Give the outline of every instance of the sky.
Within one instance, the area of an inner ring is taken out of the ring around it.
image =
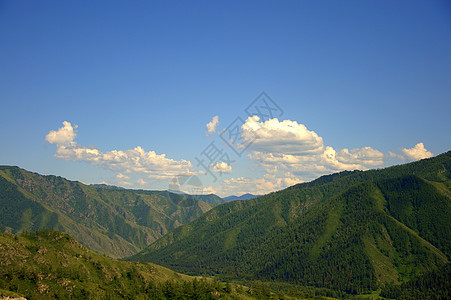
[[[56,175],[88,184],[101,183],[137,189],[162,190],[170,189],[194,193],[215,193],[220,196],[239,195],[245,193],[264,194],[328,174],[345,170],[381,168],[426,158],[451,150],[451,4],[445,1],[54,1],[0,1],[0,165],[15,165],[33,172]]]

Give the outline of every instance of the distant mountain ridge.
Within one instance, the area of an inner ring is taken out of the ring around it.
[[[125,188],[113,185],[103,184],[104,183],[100,184],[91,184],[89,185],[96,188],[100,188],[112,190],[125,190]]]
[[[101,188],[109,190],[125,190],[132,191],[137,193],[146,194],[156,194],[164,196],[168,198],[187,199],[199,200],[207,203],[219,205],[219,204],[226,203],[224,199],[214,194],[206,194],[194,195],[188,194],[184,192],[179,191],[165,190],[161,191],[157,190],[130,189],[126,189],[118,186],[103,184],[93,184],[89,185],[97,188]]]
[[[260,196],[262,195],[255,195],[248,193],[246,193],[240,196],[237,196],[233,195],[222,198],[227,201],[242,200],[247,200],[255,198]]]
[[[451,256],[451,162],[451,151],[432,158],[384,169],[364,171],[346,171],[321,177],[311,182],[298,184],[281,191],[248,200],[228,202],[212,209],[194,221],[178,228],[159,239],[130,259],[151,261],[185,273],[194,274],[210,273],[231,279],[274,281],[328,288],[353,294],[376,290],[386,284],[400,284],[429,271],[436,270],[448,263]]]
[[[215,195],[204,195],[200,197],[193,197],[189,195],[179,195],[163,191],[130,190],[122,188],[104,185],[96,185],[92,186],[50,175],[46,176],[24,170],[18,167],[8,166],[0,166],[0,231],[15,233],[25,230],[33,231],[42,228],[54,228],[68,233],[90,249],[114,257],[122,257],[131,255],[137,252],[166,233],[181,225],[193,220],[212,208],[215,204],[225,202]]]

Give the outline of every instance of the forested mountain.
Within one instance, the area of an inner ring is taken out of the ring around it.
[[[261,298],[258,290],[220,282],[210,278],[195,278],[176,273],[163,267],[148,263],[139,263],[120,261],[105,257],[87,249],[67,234],[57,231],[41,230],[35,233],[24,233],[19,236],[0,232],[0,298],[7,297],[25,297],[29,299],[250,299]]]
[[[15,167],[7,166],[0,166],[0,231],[14,233],[24,230],[32,231],[42,228],[54,228],[68,233],[88,248],[111,257],[122,257],[131,255],[141,250],[161,236],[181,225],[193,220],[212,208],[213,204],[206,203],[188,195],[180,195],[167,192],[130,190],[105,186],[91,186],[55,176],[44,176]],[[203,200],[217,201],[218,196],[210,195],[205,195]]]
[[[449,263],[437,270],[430,271],[408,282],[398,285],[388,284],[382,289],[381,296],[391,299],[420,299],[424,300],[429,299],[451,299],[451,264]]]
[[[231,195],[233,196],[224,197],[223,199],[227,201],[242,200],[246,200],[254,198],[259,196],[261,195],[255,195],[248,193],[244,194],[240,196],[239,196]]]
[[[207,203],[217,205],[225,203],[226,201],[218,196],[214,194],[206,194],[192,195],[184,193],[176,193],[169,191],[162,191],[140,190],[129,190],[141,194],[156,195],[154,194],[163,196],[180,205],[189,206],[194,204],[198,200]]]
[[[387,284],[401,284],[430,271],[436,270],[448,263],[451,253],[451,151],[433,158],[379,170],[344,172],[321,177],[311,182],[296,185],[284,190],[249,200],[228,202],[213,209],[191,223],[178,228],[153,243],[147,249],[129,259],[158,263],[178,271],[191,274],[216,273],[224,278],[281,282],[328,288],[354,294],[374,290]]]

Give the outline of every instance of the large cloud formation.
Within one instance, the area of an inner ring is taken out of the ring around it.
[[[321,153],[324,150],[323,139],[317,135],[314,131],[309,131],[304,124],[299,124],[295,121],[287,120],[280,122],[277,118],[271,119],[265,122],[259,122],[259,116],[253,116],[248,118],[242,128],[242,137],[245,142],[252,142],[252,149],[256,151],[261,151],[275,153],[281,153],[293,155],[300,155]]]
[[[406,159],[415,160],[430,157],[434,154],[425,149],[423,143],[418,144],[412,149],[402,149],[402,155],[391,152],[385,154],[378,150],[368,146],[353,149],[345,148],[338,150],[324,144],[323,138],[314,131],[310,130],[304,125],[295,121],[287,120],[280,121],[276,118],[261,122],[259,116],[253,116],[248,118],[241,127],[241,147],[246,147],[250,144],[248,158],[256,163],[257,168],[262,168],[265,173],[261,178],[254,178],[240,177],[228,179],[214,189],[222,195],[239,194],[246,192],[262,194],[282,189],[295,184],[314,179],[322,175],[347,170],[364,170],[376,167],[382,167],[389,160],[405,161]]]
[[[416,160],[433,157],[433,153],[425,149],[424,145],[423,143],[419,143],[415,145],[415,147],[409,149],[405,148],[401,150],[404,155],[410,160]]]
[[[384,154],[378,150],[368,147],[349,149],[346,148],[338,151],[329,146],[325,146],[322,138],[316,132],[308,130],[306,126],[290,120],[279,121],[278,119],[272,119],[261,123],[256,115],[248,118],[242,128],[242,138],[246,141],[252,136],[254,139],[251,148],[252,152],[247,157],[255,161],[266,170],[267,173],[274,174],[280,173],[289,174],[291,178],[298,176],[305,179],[311,179],[319,175],[343,170],[366,169],[370,167],[381,166],[384,162]]]
[[[323,140],[317,133],[308,129],[305,125],[289,120],[280,121],[276,118],[261,123],[256,115],[248,118],[242,126],[242,135],[243,143],[252,142],[251,151],[247,156],[251,160],[255,161],[257,165],[263,168],[267,174],[265,178],[273,183],[275,187],[282,188],[296,181],[300,182],[313,179],[321,175],[346,170],[365,170],[370,168],[383,166],[387,159],[392,158],[403,160],[403,156],[390,152],[386,156],[380,151],[367,146],[360,148],[337,150],[330,146],[324,145]],[[402,149],[402,153],[411,160],[415,160],[430,157],[434,154],[425,149],[423,143],[419,143],[412,149]]]
[[[380,151],[367,146],[359,148],[337,150],[330,146],[324,145],[323,138],[302,124],[295,121],[287,120],[280,121],[276,118],[261,122],[257,115],[248,118],[242,126],[241,137],[244,145],[251,143],[247,157],[266,172],[259,178],[248,178],[239,176],[224,180],[220,186],[204,188],[210,192],[216,192],[222,195],[238,194],[246,192],[257,194],[262,194],[281,189],[302,182],[310,180],[322,175],[345,170],[366,169],[383,166],[387,160],[392,159],[402,161],[406,159],[415,160],[432,157],[432,153],[426,149],[423,143],[418,143],[412,148],[401,148],[402,155],[391,152],[384,154]],[[125,150],[114,150],[103,152],[91,146],[86,147],[75,142],[78,126],[64,120],[62,128],[50,131],[45,137],[46,141],[57,146],[55,157],[67,160],[82,161],[114,171],[118,173],[116,177],[122,185],[132,185],[128,181],[132,179],[129,175],[134,173],[157,179],[168,179],[183,175],[202,174],[196,173],[191,162],[186,160],[174,160],[153,151],[146,151],[141,147]],[[215,162],[210,167],[213,172],[231,174],[233,167],[224,162]],[[215,116],[207,126],[207,135],[216,132],[219,122],[219,117]],[[137,185],[145,185],[146,181],[137,179]]]
[[[82,161],[118,172],[123,172],[128,173],[132,172],[144,174],[150,178],[163,179],[171,178],[183,174],[194,174],[194,169],[190,161],[184,160],[179,161],[167,158],[165,154],[158,154],[153,151],[146,151],[140,146],[127,150],[115,150],[104,152],[97,149],[83,146],[75,142],[77,125],[73,126],[70,122],[64,121],[63,126],[56,131],[50,131],[45,138],[47,142],[56,145],[57,149],[54,156],[61,159],[77,161]],[[118,175],[124,179],[125,175]],[[142,180],[139,184],[144,184]]]
[[[251,178],[239,177],[226,180],[214,190],[223,195],[238,194],[246,192],[262,194],[281,189],[299,183],[317,178],[318,176],[346,170],[365,170],[371,168],[384,166],[387,160],[394,159],[405,162],[406,157],[410,160],[417,160],[433,156],[433,154],[425,149],[423,143],[417,144],[414,148],[401,150],[402,155],[391,152],[385,154],[380,151],[368,146],[358,148],[337,150],[330,146],[324,145],[323,138],[313,131],[309,130],[306,126],[295,121],[287,120],[280,121],[276,118],[261,122],[258,116],[252,116],[247,119],[241,128],[242,146],[250,144],[248,158],[265,171],[265,175],[260,178]]]

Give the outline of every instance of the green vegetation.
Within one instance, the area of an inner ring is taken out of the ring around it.
[[[401,285],[389,285],[385,286],[381,293],[381,296],[393,299],[451,299],[451,264],[447,264],[438,270],[431,271],[421,276]]]
[[[365,294],[389,286],[403,284],[442,267],[449,262],[451,242],[451,151],[433,158],[379,170],[344,172],[321,177],[309,183],[299,184],[284,190],[246,201],[235,201],[218,206],[189,224],[179,227],[153,243],[148,248],[128,259],[139,261],[150,261],[187,274],[218,274],[223,279],[283,283],[329,289],[349,294]]]
[[[274,295],[268,290],[263,290],[258,286],[250,288],[234,284],[220,282],[213,278],[195,278],[179,274],[165,268],[149,263],[140,263],[119,261],[102,256],[85,248],[73,238],[62,232],[46,230],[41,230],[35,233],[25,233],[21,236],[3,233],[0,234],[0,296],[6,296],[15,297],[22,296],[28,299],[200,299],[260,299],[265,298],[279,299],[279,295]]]
[[[166,192],[130,190],[102,185],[91,186],[54,176],[44,176],[26,171],[17,167],[0,166],[0,231],[12,233],[19,233],[24,230],[32,231],[43,228],[54,228],[68,233],[79,241],[85,246],[99,253],[104,254],[117,258],[131,255],[143,249],[150,243],[177,227],[193,220],[212,208],[215,204],[209,204],[187,195],[179,195]],[[214,195],[202,195],[202,199],[212,202],[218,202],[220,198]]]
[[[21,237],[7,233],[0,234],[0,293],[31,298],[67,298],[194,299],[299,298],[331,297],[338,298],[360,297],[376,299],[380,296],[399,299],[446,299],[451,294],[449,280],[451,245],[451,151],[433,158],[380,170],[343,172],[321,177],[311,182],[296,185],[281,191],[245,201],[233,201],[214,207],[196,197],[159,191],[130,190],[106,186],[88,186],[53,176],[42,176],[14,167],[0,167],[0,230],[11,233],[24,232]],[[114,260],[89,251],[76,241],[96,251],[118,257],[135,253],[150,243],[148,247],[128,259],[136,262]],[[35,234],[26,233],[41,228],[54,228],[72,234],[75,239],[64,233],[42,230]],[[213,195],[205,195],[202,200],[214,203],[222,203]],[[194,276],[177,274],[163,267]],[[217,281],[205,276],[213,276],[227,283]]]

